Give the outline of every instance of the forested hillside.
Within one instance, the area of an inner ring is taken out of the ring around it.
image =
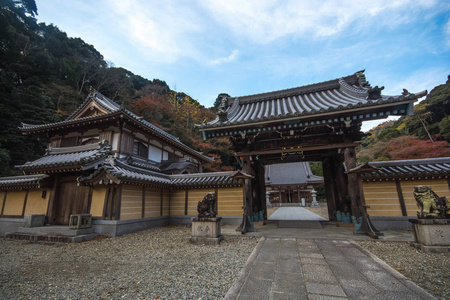
[[[143,117],[150,122],[166,130],[180,138],[182,142],[188,145],[218,158],[209,170],[229,170],[236,162],[228,149],[225,141],[204,142],[193,124],[214,118],[215,114],[209,109],[205,108],[187,94],[174,91],[162,80],[157,79],[149,80],[106,61],[96,49],[79,38],[70,38],[56,26],[37,22],[35,17],[38,11],[34,0],[0,0],[0,160],[0,176],[14,174],[13,166],[42,156],[47,142],[23,135],[18,129],[20,122],[32,124],[40,124],[60,121],[70,114],[86,97],[91,87]]]
[[[376,127],[369,131],[370,135],[364,139],[357,155],[360,162],[374,161],[397,160],[426,158],[450,156],[450,75],[447,82],[434,88],[427,96],[427,98],[414,106],[414,116],[403,116],[399,120],[386,122]]]
[[[36,17],[38,10],[34,0],[0,0],[0,176],[17,174],[13,167],[42,156],[44,152],[46,141],[22,135],[18,128],[21,122],[32,124],[41,124],[63,120],[67,116],[85,99],[91,87],[143,117],[150,122],[179,137],[183,143],[216,158],[215,162],[205,169],[210,171],[231,170],[237,167],[238,163],[230,150],[226,138],[204,142],[193,125],[215,117],[214,108],[208,109],[202,106],[193,98],[185,93],[171,90],[164,80],[157,79],[149,80],[106,61],[96,49],[79,38],[70,38],[56,26],[37,22]],[[398,121],[385,123],[372,130],[371,135],[365,138],[358,152],[359,161],[371,161],[446,156],[450,156],[449,142],[450,138],[450,83],[448,82],[433,89],[425,100],[416,106],[414,116],[402,117]],[[219,96],[215,104],[219,104]]]

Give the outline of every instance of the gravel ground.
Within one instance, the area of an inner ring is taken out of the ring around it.
[[[305,207],[304,208],[324,218],[328,220],[329,217],[328,212],[327,204],[325,203],[319,203],[320,205],[320,207],[318,207],[312,208],[307,206]]]
[[[100,237],[87,242],[70,244],[33,242],[0,239],[0,299],[46,299],[50,298],[63,299],[120,298],[131,299],[221,299],[231,286],[259,239],[255,237],[227,236],[219,245],[209,246],[189,245],[190,226],[170,226],[148,230],[113,238]]]
[[[384,261],[389,265],[410,279],[415,283],[439,299],[450,299],[450,253],[429,254],[412,247],[409,242],[391,242],[369,241],[356,241],[363,247]]]

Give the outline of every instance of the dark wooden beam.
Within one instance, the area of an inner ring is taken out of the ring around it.
[[[397,179],[395,179],[396,187],[398,195],[398,197],[402,213],[403,216],[407,216],[407,212],[405,203],[401,186],[400,181]]]
[[[185,192],[185,209],[184,214],[187,215],[188,213],[188,189],[186,189]]]
[[[323,162],[323,174],[326,194],[329,219],[331,221],[335,221],[336,217],[335,213],[337,209],[336,200],[335,190],[334,185],[334,181],[332,169],[331,158],[326,158]]]
[[[1,210],[0,215],[3,216],[5,204],[8,192],[9,191],[5,191],[5,195],[4,196]]]
[[[377,238],[381,234],[371,223],[369,219],[364,201],[364,196],[362,192],[362,185],[358,173],[347,174],[348,182],[348,191],[351,201],[352,210],[352,214],[358,222],[361,216],[361,225],[359,229],[354,233],[361,234],[367,234],[373,238]],[[351,170],[357,166],[356,155],[354,147],[350,148],[346,148],[344,152],[345,162],[347,170]]]
[[[284,149],[280,148],[271,150],[262,150],[248,151],[236,152],[237,157],[238,156],[242,156],[263,155],[280,153],[286,153],[303,151],[304,153],[305,151],[324,150],[330,149],[349,148],[356,147],[361,143],[351,142],[350,143],[336,144],[321,145],[313,146],[303,146],[299,148],[290,149]]]
[[[54,221],[56,213],[56,196],[58,188],[58,176],[55,175],[53,178],[53,185],[50,191],[48,204],[47,213],[47,222],[50,224],[54,224]]]
[[[26,208],[27,201],[28,197],[29,190],[27,190],[26,193],[24,200],[24,202],[21,216],[24,217],[25,212]]]
[[[142,189],[142,207],[141,218],[145,218],[145,186],[143,186]]]
[[[160,216],[163,216],[163,208],[164,200],[163,202],[164,198],[164,191],[161,187],[160,192]]]

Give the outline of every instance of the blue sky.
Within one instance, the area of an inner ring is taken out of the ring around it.
[[[382,94],[390,95],[401,94],[403,87],[415,93],[445,83],[450,72],[450,1],[416,0],[326,1],[206,0],[141,1],[135,0],[36,0],[38,11],[38,21],[56,25],[71,37],[79,37],[91,44],[116,66],[125,68],[148,79],[157,78],[166,81],[172,89],[185,92],[205,106],[210,107],[219,93],[225,92],[233,96],[239,96],[295,87],[349,75],[366,68],[366,76],[371,85],[386,86]],[[363,124],[363,130],[369,129],[374,123]]]

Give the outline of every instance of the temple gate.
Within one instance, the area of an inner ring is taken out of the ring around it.
[[[372,87],[366,80],[363,70],[350,76],[315,84],[289,89],[241,97],[232,97],[222,94],[220,109],[215,120],[199,125],[204,139],[228,136],[232,150],[242,163],[242,172],[251,175],[252,179],[246,180],[243,199],[244,209],[243,221],[239,228],[244,233],[254,228],[249,218],[255,212],[264,210],[264,219],[267,219],[264,177],[264,165],[303,161],[322,161],[324,176],[328,206],[329,220],[336,220],[335,211],[348,211],[361,225],[357,232],[377,237],[380,233],[373,227],[367,214],[359,173],[356,171],[357,163],[355,150],[364,136],[360,129],[363,121],[382,119],[390,116],[411,115],[413,111],[413,103],[419,98],[426,95],[426,91],[414,94],[404,89],[402,95],[388,96],[380,94],[384,87]]]

